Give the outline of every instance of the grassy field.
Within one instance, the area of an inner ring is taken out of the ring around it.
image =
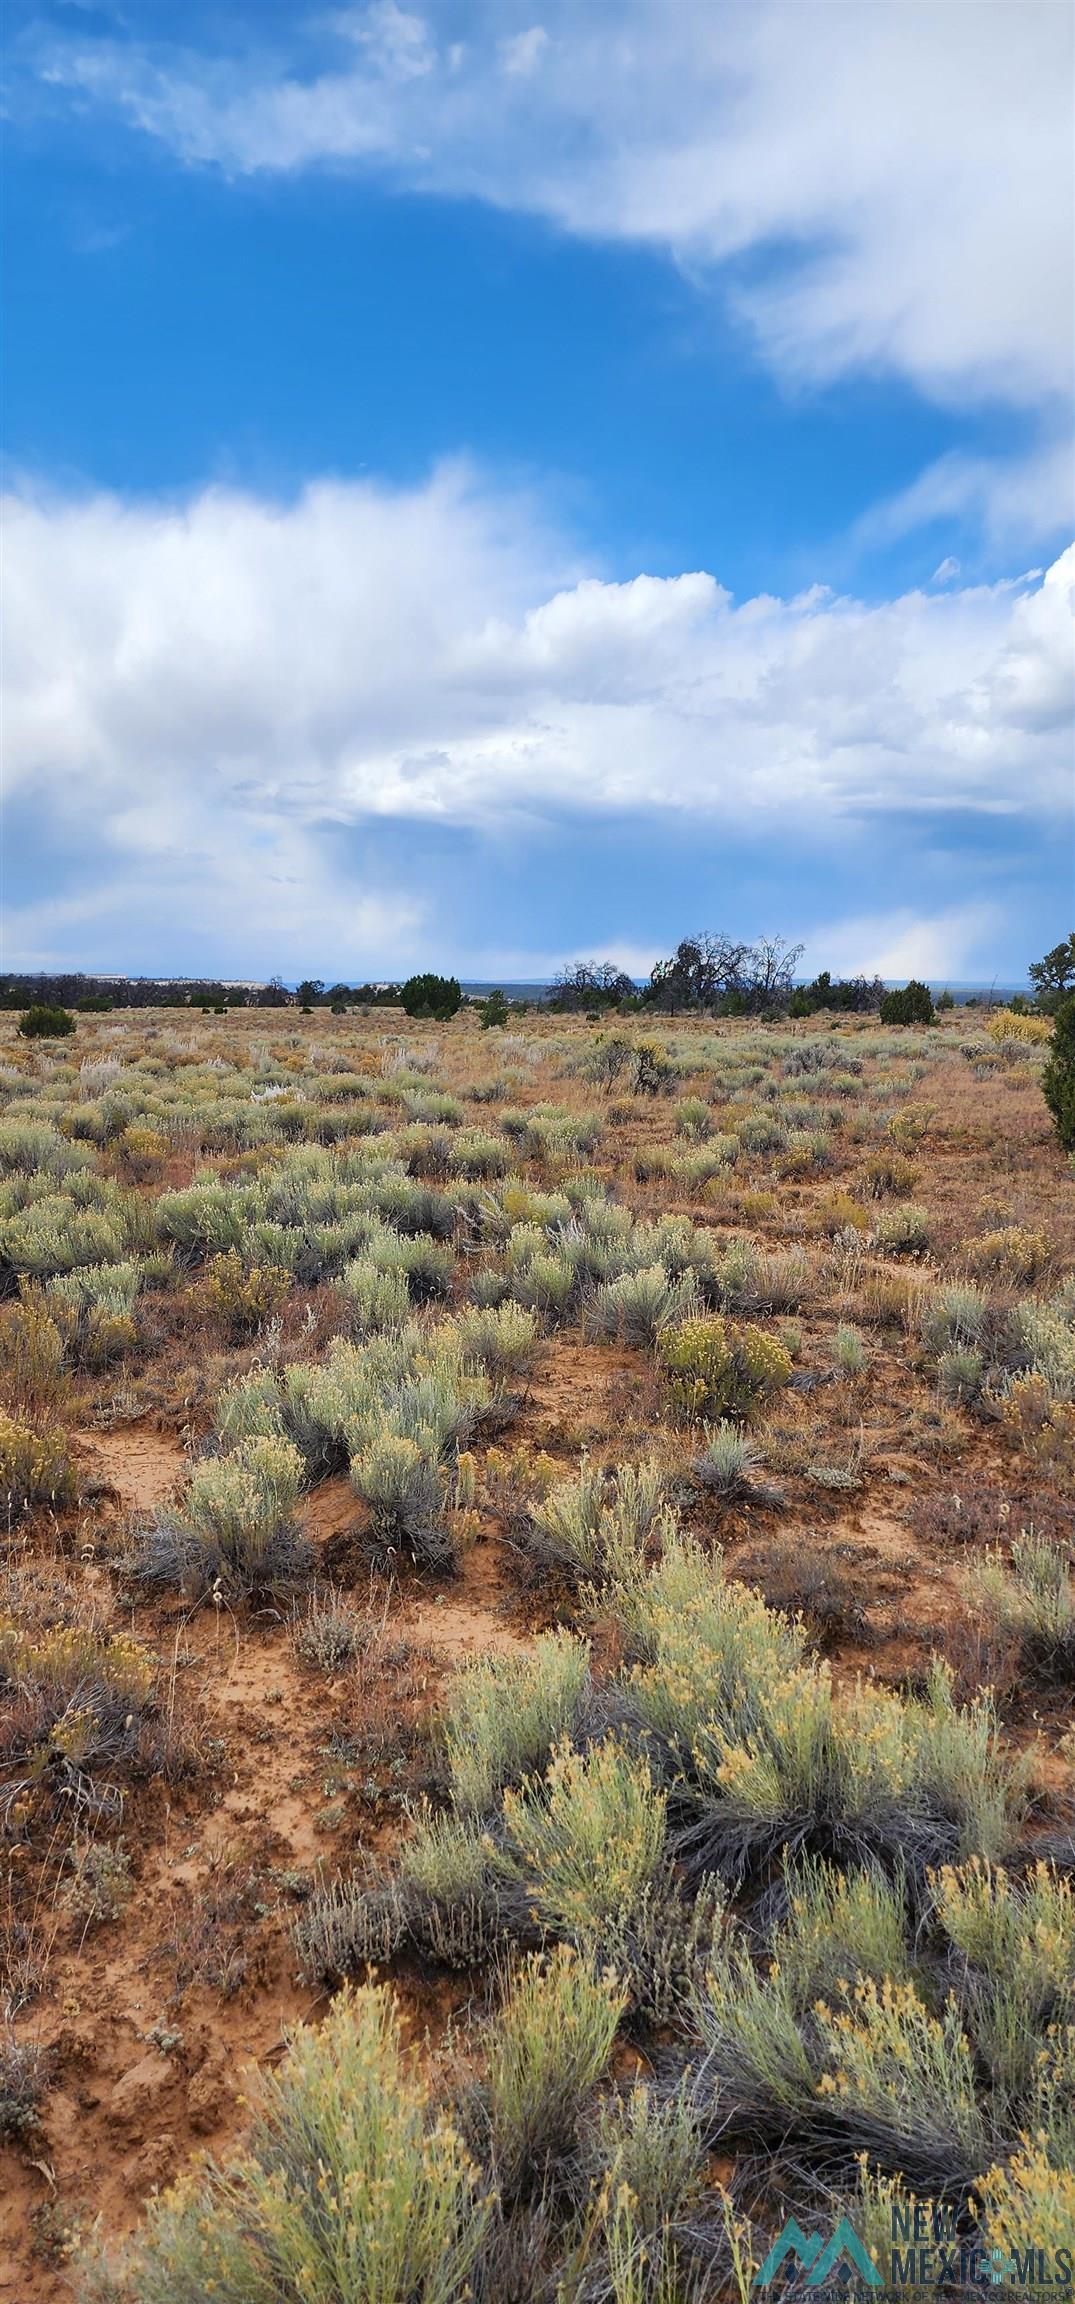
[[[868,1018],[781,1026],[526,1019],[504,1032],[362,1014],[87,1017],[71,1041],[27,1046],[0,1020],[0,2297],[224,2304],[686,2304],[742,2296],[787,2214],[808,2231],[844,2211],[886,2264],[893,2203],[926,2202],[970,2245],[1061,2247],[1075,2228],[1075,1977],[1072,1506],[1075,1495],[1075,1193],[1040,1093],[1041,1043],[1023,1022],[956,1011],[933,1030],[886,1032]]]

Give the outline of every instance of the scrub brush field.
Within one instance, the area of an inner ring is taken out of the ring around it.
[[[1041,1091],[1050,1031],[1035,1018],[957,1008],[927,1030],[852,1015],[779,1024],[520,1015],[484,1031],[472,1009],[441,1025],[382,1011],[86,1014],[69,1039],[28,1043],[0,1018],[0,2297],[36,2304],[740,2304],[786,2219],[827,2232],[844,2215],[888,2281],[891,2234],[921,2222],[967,2250],[1070,2250],[1075,2229],[1075,1188]]]

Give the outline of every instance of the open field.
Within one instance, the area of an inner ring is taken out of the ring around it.
[[[884,2256],[893,2197],[934,2201],[987,2245],[1069,2245],[1075,2204],[1075,1610],[1070,1575],[1075,1466],[1075,1192],[1040,1092],[1041,1049],[964,1010],[921,1032],[854,1017],[779,1026],[526,1018],[506,1031],[327,1012],[81,1018],[74,1041],[27,1047],[0,1018],[0,2295],[18,2299],[303,2299],[682,2304],[742,2293],[788,2213],[807,2229],[842,2206]],[[205,2154],[236,2167],[159,2210],[142,2254],[93,2265],[94,2244],[125,2243],[148,2200]]]

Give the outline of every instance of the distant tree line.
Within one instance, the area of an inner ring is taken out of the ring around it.
[[[277,975],[263,983],[225,983],[219,980],[195,978],[169,979],[116,976],[101,977],[79,972],[51,972],[35,971],[0,974],[0,1008],[22,1010],[31,1005],[64,1006],[80,1012],[104,1012],[111,1008],[188,1007],[235,1007],[280,1008],[292,1006],[399,1006],[402,991],[399,984],[326,985],[322,980],[306,979],[292,992]]]
[[[614,962],[583,961],[564,968],[549,988],[546,1004],[557,1012],[599,1014],[603,1011],[806,1017],[819,1012],[878,1014],[885,1023],[929,1023],[935,1008],[928,986],[916,980],[888,991],[878,976],[835,977],[826,969],[804,984],[794,981],[803,948],[775,935],[750,942],[706,931],[683,939],[670,957],[657,961],[646,983],[639,985]],[[483,1000],[465,998],[457,978],[425,972],[403,982],[350,984],[307,978],[291,991],[277,975],[262,983],[229,983],[208,979],[167,979],[40,971],[0,974],[0,1009],[67,1009],[87,1013],[115,1007],[287,1008],[400,1007],[417,1019],[445,1021],[466,1005],[476,1010],[483,1026],[500,1025],[532,1004],[495,991]],[[1032,997],[1014,996],[1011,1007],[1053,1015],[1075,994],[1075,931],[1029,968]],[[937,1000],[938,1009],[955,1005],[950,991]]]

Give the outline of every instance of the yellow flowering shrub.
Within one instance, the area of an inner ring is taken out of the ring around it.
[[[0,1411],[0,1521],[12,1522],[34,1506],[45,1505],[61,1508],[73,1502],[76,1492],[75,1476],[64,1439],[58,1432],[37,1431]]]
[[[986,1026],[987,1035],[995,1043],[1016,1042],[1031,1046],[1047,1046],[1052,1038],[1052,1026],[1047,1018],[1030,1013],[1022,1014],[1002,1007],[991,1015]]]
[[[777,1339],[760,1330],[728,1322],[718,1317],[695,1317],[664,1330],[657,1339],[657,1355],[673,1405],[680,1415],[693,1420],[751,1416],[776,1389],[788,1383],[792,1367],[790,1355]]]

